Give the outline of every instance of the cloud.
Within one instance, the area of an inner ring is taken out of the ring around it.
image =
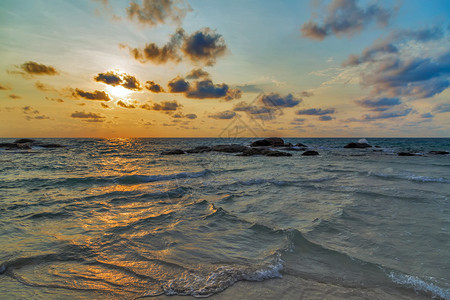
[[[240,85],[235,87],[243,92],[254,93],[259,93],[263,92],[263,89],[259,86],[261,85],[253,84],[243,84],[245,85]]]
[[[197,118],[197,115],[195,114],[188,114],[184,115],[183,113],[179,113],[172,115],[173,118],[177,118],[177,119],[181,118],[185,118],[190,119],[192,120]]]
[[[63,99],[59,98],[55,98],[45,97],[45,99],[56,102],[61,103],[65,102],[64,101]]]
[[[148,110],[162,111],[165,112],[173,112],[182,107],[183,106],[176,101],[177,100],[174,100],[170,101],[163,101],[159,103],[153,103],[152,105],[146,104],[141,105],[140,108]]]
[[[187,79],[196,79],[205,78],[209,78],[210,74],[209,73],[205,71],[200,68],[198,68],[190,71],[186,76]]]
[[[206,27],[193,33],[188,36],[181,27],[171,36],[170,41],[165,45],[161,47],[154,43],[147,44],[142,49],[130,47],[126,45],[119,45],[123,48],[128,48],[132,57],[142,63],[151,62],[157,64],[163,64],[169,62],[179,63],[183,58],[190,60],[193,64],[211,66],[216,63],[217,58],[226,55],[227,47],[222,36],[209,28]]]
[[[110,106],[102,102],[100,103],[103,108],[108,109],[110,108]]]
[[[10,94],[9,96],[8,94],[8,97],[15,100],[20,99],[21,99],[23,98],[19,95],[14,94]]]
[[[47,75],[52,76],[59,75],[59,73],[53,66],[49,66],[32,61],[28,61],[19,66],[14,66],[19,69],[21,70],[19,71],[11,71],[11,73],[15,74],[19,74],[26,77],[26,76],[41,75]]]
[[[369,108],[374,111],[383,111],[387,110],[392,107],[402,104],[402,103],[399,98],[392,98],[382,97],[384,98],[372,99],[364,99],[355,101],[357,104],[363,107]]]
[[[1,85],[0,83],[0,90],[11,90],[12,88],[11,87],[6,85]]]
[[[241,102],[236,104],[233,108],[234,111],[238,111],[245,112],[250,115],[251,118],[255,118],[263,120],[271,120],[275,118],[276,116],[281,114],[281,111],[276,109],[273,107],[267,107],[258,105],[254,105],[248,104],[244,102]]]
[[[114,86],[121,86],[128,89],[133,90],[141,90],[140,84],[138,80],[134,76],[124,73],[118,73],[111,71],[109,71],[105,73],[99,73],[96,77],[95,75],[94,80],[98,82],[102,82],[109,85]]]
[[[374,44],[369,47],[364,49],[361,55],[351,54],[347,60],[342,63],[342,66],[354,66],[368,62],[374,62],[377,60],[377,56],[384,54],[395,54],[400,52],[399,45],[400,43],[404,43],[410,41],[425,42],[442,39],[444,35],[443,31],[440,27],[436,26],[431,28],[416,30],[398,30],[392,33],[386,38],[377,40]]]
[[[136,108],[136,106],[132,104],[128,104],[122,101],[123,100],[118,100],[120,101],[116,102],[117,105],[123,108],[132,109]]]
[[[319,119],[321,121],[329,121],[333,119],[331,116],[325,115],[324,116],[320,116]]]
[[[111,99],[108,94],[103,91],[101,91],[95,90],[93,93],[84,91],[77,88],[72,94],[75,97],[80,97],[84,98],[88,100],[95,100],[106,101],[110,101]]]
[[[303,91],[299,94],[303,97],[310,97],[314,95],[314,93],[312,92],[307,91]]]
[[[363,118],[363,120],[368,121],[370,121],[382,119],[388,119],[402,117],[409,115],[409,114],[414,111],[410,108],[404,108],[406,109],[393,111],[387,112],[383,112],[373,115],[365,115]]]
[[[195,32],[190,36],[186,37],[183,44],[182,49],[183,52],[192,62],[197,63],[201,62],[207,66],[211,66],[215,64],[217,58],[224,55],[226,53],[227,47],[224,40],[222,36],[214,31],[207,27]]]
[[[303,37],[318,40],[322,40],[328,36],[335,35],[339,37],[343,35],[351,36],[361,31],[375,21],[380,27],[386,26],[390,20],[392,12],[375,4],[368,5],[366,8],[359,7],[356,0],[334,0],[328,5],[326,15],[323,17],[322,24],[312,21],[303,24],[301,28],[301,33]]]
[[[231,119],[235,117],[236,115],[237,114],[233,111],[227,110],[226,111],[215,113],[217,114],[212,114],[208,116],[209,118],[218,119]]]
[[[170,41],[165,45],[160,47],[154,43],[145,44],[147,45],[143,49],[133,48],[128,47],[131,54],[134,58],[142,63],[151,62],[158,64],[162,64],[166,63],[170,61],[175,62],[182,61],[179,53],[179,49],[184,38],[185,38],[185,34],[183,29],[178,29],[171,37]]]
[[[228,85],[224,83],[220,84],[215,84],[209,79],[198,81],[194,81],[192,84],[185,80],[185,79],[178,76],[172,80],[168,84],[169,92],[174,93],[184,93],[187,98],[199,99],[212,98],[219,98],[228,101],[242,97],[241,96],[241,91],[237,89],[231,89]]]
[[[50,117],[42,114],[37,110],[30,106],[25,106],[21,108],[23,109],[22,110],[25,115],[26,120],[46,120],[50,119]]]
[[[157,93],[164,92],[164,89],[158,84],[152,81],[147,81],[145,87],[148,90],[154,93]]]
[[[142,5],[135,1],[131,1],[129,6],[127,9],[127,17],[131,20],[136,21],[141,24],[146,25],[151,27],[166,23],[167,18],[168,19],[178,24],[180,24],[186,13],[192,11],[191,7],[185,1],[177,0],[142,0]]]
[[[442,103],[437,105],[433,108],[433,112],[438,113],[443,113],[450,112],[450,103]]]
[[[168,83],[169,91],[169,92],[174,93],[180,93],[187,92],[189,89],[190,84],[185,79],[178,76],[178,77],[175,78]]]
[[[319,109],[313,108],[309,109],[299,110],[295,113],[298,115],[312,115],[321,116],[335,113],[335,109],[333,108],[325,109],[317,108]]]
[[[289,94],[285,96],[281,96],[280,94],[276,93],[271,93],[269,94],[262,94],[258,96],[257,101],[263,104],[264,106],[269,107],[289,107],[287,108],[293,107],[299,104],[302,100],[303,99],[299,99],[295,98],[292,94]]]
[[[35,86],[38,90],[46,92],[49,91],[56,91],[55,88],[54,88],[49,85],[42,83],[38,81],[36,83],[35,81]]]
[[[421,114],[421,118],[425,118],[425,119],[429,118],[433,118],[435,116],[430,113],[423,113],[425,114]]]
[[[91,112],[77,111],[69,115],[73,118],[76,118],[85,119],[85,121],[90,122],[104,122],[104,119],[105,117],[99,114],[93,113]]]

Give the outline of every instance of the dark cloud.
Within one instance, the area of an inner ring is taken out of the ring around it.
[[[281,114],[281,112],[273,107],[267,107],[258,105],[254,105],[248,104],[244,102],[241,102],[236,104],[233,108],[234,111],[237,111],[246,112],[251,118],[255,118],[263,120],[270,120],[274,119],[277,115]]]
[[[442,103],[437,105],[433,108],[433,112],[438,113],[443,113],[450,112],[450,103]]]
[[[21,108],[23,109],[22,110],[24,114],[33,114],[35,115],[40,113],[39,111],[30,106],[25,106]]]
[[[9,94],[11,95],[8,95],[8,97],[15,100],[23,98],[19,95],[13,94]]]
[[[329,121],[333,119],[332,117],[328,115],[323,115],[325,116],[320,116],[319,119],[321,121]]]
[[[435,116],[430,113],[423,113],[425,114],[421,114],[421,118],[425,118],[425,119],[429,118],[433,118]]]
[[[147,81],[145,87],[145,88],[154,93],[157,93],[164,92],[164,89],[158,84],[152,81]]]
[[[178,113],[173,115],[172,116],[172,117],[178,119],[183,118],[192,119],[190,120],[195,119],[197,118],[197,115],[195,114],[186,114],[186,115],[182,113]]]
[[[388,36],[387,38],[378,40],[371,46],[363,50],[361,55],[352,54],[346,61],[341,64],[345,67],[348,66],[353,66],[368,62],[374,62],[377,60],[377,56],[384,54],[394,54],[399,52],[399,44],[408,41],[426,42],[434,40],[439,40],[443,38],[444,34],[443,30],[439,27],[436,26],[428,29],[414,30],[402,30],[396,31]]]
[[[122,101],[123,100],[118,100],[120,101],[116,102],[117,105],[123,108],[132,109],[136,108],[136,106],[132,104],[128,104]]]
[[[130,52],[134,58],[142,63],[151,62],[158,64],[162,64],[166,63],[170,61],[175,62],[179,62],[181,59],[179,52],[182,43],[185,37],[184,29],[178,29],[171,37],[170,41],[165,45],[160,47],[154,43],[145,44],[147,45],[143,49],[133,48],[129,48]]]
[[[140,108],[148,110],[162,111],[165,112],[173,112],[182,107],[183,106],[176,101],[177,100],[174,100],[170,101],[163,101],[159,103],[153,103],[152,105],[146,104],[141,105]]]
[[[178,77],[176,77],[168,83],[169,91],[169,92],[174,93],[183,93],[188,91],[190,86],[189,82],[187,82],[184,78]]]
[[[88,122],[103,122],[105,117],[99,114],[88,112],[81,111],[77,111],[69,115],[73,118],[78,118],[83,119]]]
[[[45,99],[56,102],[61,103],[65,102],[64,101],[63,99],[59,98],[55,98],[45,97]]]
[[[390,98],[382,97],[384,98],[372,99],[365,99],[354,101],[359,105],[368,108],[375,111],[383,111],[387,110],[392,107],[395,106],[402,104],[402,103],[399,98]]]
[[[119,85],[125,88],[132,90],[141,90],[140,84],[138,80],[134,76],[124,73],[118,73],[111,71],[109,71],[105,73],[100,73],[96,76],[94,78],[95,81],[100,82],[113,86],[119,86]]]
[[[183,78],[178,76],[172,80],[168,84],[169,92],[174,93],[184,93],[186,97],[191,98],[198,99],[215,98],[219,98],[228,101],[242,97],[241,96],[241,91],[237,89],[231,89],[228,85],[224,83],[220,84],[215,84],[209,79],[199,81],[195,81],[191,84]]]
[[[448,79],[450,72],[450,51],[436,58],[422,57],[411,58],[404,60],[400,57],[396,58],[390,58],[376,63],[373,70],[362,73],[362,85],[365,87],[372,87],[372,94],[386,94],[394,97],[399,96],[411,96],[415,98],[428,98],[440,93],[449,87],[450,83]]]
[[[21,65],[16,67],[22,70],[23,72],[20,71],[16,73],[18,73],[24,75],[51,75],[49,76],[59,75],[59,73],[53,66],[49,66],[35,62],[31,61],[28,61]]]
[[[269,94],[262,94],[258,96],[257,101],[263,104],[264,106],[269,107],[293,107],[299,104],[302,100],[303,99],[299,99],[295,98],[292,94],[289,94],[285,96],[281,96],[280,94],[276,93],[271,93]]]
[[[146,25],[151,27],[166,23],[168,19],[180,25],[181,20],[185,17],[186,13],[192,10],[188,3],[184,1],[170,0],[142,0],[141,4],[133,0],[127,9],[127,17],[131,20],[139,22],[141,24]]]
[[[110,108],[110,106],[102,102],[100,103],[103,108],[108,109]]]
[[[222,36],[209,28],[204,28],[200,30],[185,38],[182,48],[183,53],[189,58],[192,62],[197,63],[201,62],[207,66],[211,66],[215,64],[217,58],[224,55],[226,53],[227,47],[224,40]]]
[[[50,91],[56,91],[55,88],[54,88],[49,85],[42,83],[38,81],[36,83],[35,81],[35,86],[37,89],[45,92]]]
[[[320,116],[324,115],[333,114],[335,113],[335,109],[333,108],[325,109],[317,108],[319,109],[313,108],[309,109],[299,110],[295,113],[298,115],[313,115]]]
[[[75,91],[71,94],[75,97],[80,97],[90,100],[109,101],[111,100],[111,99],[108,94],[103,91],[100,91],[96,90],[93,92],[87,92],[79,89],[75,89]]]
[[[327,12],[322,21],[322,24],[312,21],[310,21],[302,25],[301,30],[302,36],[312,39],[321,40],[331,35],[335,35],[339,37],[343,35],[351,36],[359,32],[375,21],[380,27],[386,26],[392,16],[392,12],[375,4],[368,5],[366,8],[359,7],[356,0],[334,0],[327,6]]]
[[[207,72],[199,68],[198,68],[190,71],[186,76],[187,79],[196,79],[205,78],[209,78],[210,74]]]
[[[392,111],[386,112],[382,112],[377,114],[371,115],[365,115],[363,118],[364,121],[370,121],[382,119],[388,119],[402,117],[409,115],[409,114],[414,111],[410,108],[404,108],[406,109]]]
[[[209,28],[204,28],[188,36],[187,36],[182,28],[179,28],[171,37],[170,41],[165,45],[160,47],[154,43],[149,43],[142,49],[130,47],[126,45],[120,45],[120,47],[128,48],[132,56],[137,60],[143,63],[150,62],[157,64],[163,64],[169,62],[173,62],[177,63],[181,61],[183,57],[188,59],[195,64],[210,66],[214,65],[217,58],[226,54],[227,47],[222,36]]]
[[[11,87],[6,85],[1,85],[0,83],[0,90],[11,90],[12,88]]]
[[[235,117],[236,115],[237,114],[233,111],[227,110],[225,111],[209,115],[208,117],[210,118],[217,119],[231,119]]]

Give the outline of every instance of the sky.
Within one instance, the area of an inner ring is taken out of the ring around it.
[[[0,6],[0,137],[88,137],[111,138],[150,137],[245,137],[262,136],[299,137],[450,137],[450,0],[373,1],[341,0],[322,1],[214,0],[1,0]]]

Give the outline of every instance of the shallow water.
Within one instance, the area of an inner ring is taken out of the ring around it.
[[[210,153],[161,156],[161,150],[229,143],[249,144],[247,139],[42,139],[42,141],[67,145],[62,149],[0,150],[0,293],[7,298],[89,298],[133,298],[151,296],[180,295],[270,299],[274,297],[289,299],[301,294],[310,299],[334,298],[439,298],[450,299],[450,155],[427,155],[430,150],[450,150],[450,139],[368,139],[369,143],[380,148],[360,149],[342,149],[351,139],[284,139],[294,144],[300,142],[321,153],[315,157],[300,156],[302,152],[292,152],[293,157],[244,157],[221,153]],[[411,151],[421,155],[406,157],[397,156],[398,151]]]

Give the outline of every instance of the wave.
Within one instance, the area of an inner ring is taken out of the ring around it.
[[[368,176],[372,176],[382,178],[389,179],[406,180],[418,182],[429,183],[427,182],[444,183],[450,183],[450,180],[442,177],[437,178],[435,177],[430,177],[411,174],[394,174],[376,173],[370,172],[369,171]]]
[[[428,293],[431,293],[432,297],[435,298],[446,299],[450,299],[450,289],[446,289],[438,286],[432,283],[428,283],[416,276],[415,276],[393,272],[390,272],[388,275],[391,280],[395,283],[400,285],[414,289],[416,291],[420,291]]]

